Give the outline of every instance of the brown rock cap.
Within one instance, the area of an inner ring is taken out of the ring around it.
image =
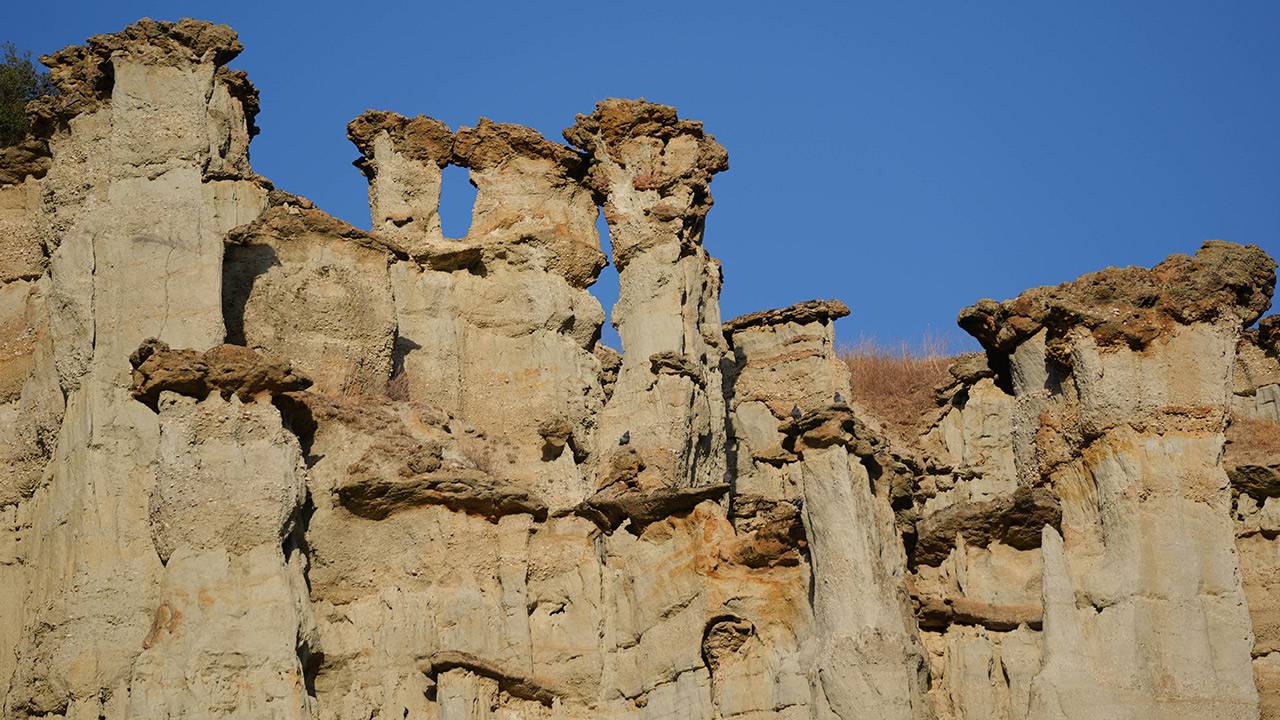
[[[387,132],[396,150],[418,162],[433,163],[442,168],[450,164],[477,170],[484,170],[499,166],[511,157],[521,156],[549,160],[571,174],[581,174],[587,163],[582,154],[566,146],[548,140],[535,130],[518,124],[498,123],[482,117],[475,127],[461,127],[455,134],[444,122],[422,115],[410,119],[395,112],[369,110],[351,121],[347,127],[347,136],[360,151],[363,157],[354,163],[367,175],[371,174],[375,140],[382,131]]]
[[[616,146],[636,137],[652,137],[666,140],[681,135],[690,135],[707,141],[704,168],[713,173],[728,169],[727,152],[710,136],[705,134],[701,121],[679,119],[676,108],[640,99],[608,98],[599,102],[590,115],[577,114],[574,125],[564,131],[565,140],[578,147],[589,148],[594,137],[599,137],[609,146]]]
[[[1246,326],[1258,318],[1269,305],[1276,280],[1276,262],[1257,246],[1208,240],[1193,257],[1176,253],[1151,269],[1136,266],[1106,269],[1057,286],[1034,288],[1007,302],[984,299],[959,313],[958,324],[989,350],[1007,353],[1042,329],[1047,329],[1050,341],[1064,336],[1071,327],[1082,326],[1091,331],[1100,346],[1125,344],[1134,349],[1142,348],[1177,325],[1228,319]]]
[[[146,64],[173,65],[180,63],[212,62],[219,67],[218,77],[244,105],[250,136],[258,133],[253,121],[259,109],[257,92],[244,73],[228,71],[220,67],[244,50],[234,30],[227,26],[189,19],[174,23],[142,19],[117,33],[96,35],[88,39],[87,44],[69,46],[39,59],[49,68],[51,81],[58,92],[54,95],[37,98],[27,103],[26,112],[31,124],[31,136],[17,146],[0,149],[0,185],[17,183],[29,176],[42,178],[49,166],[51,155],[46,140],[73,116],[95,110],[109,99],[113,83],[110,65],[113,56],[126,56]]]
[[[751,327],[767,326],[788,323],[806,324],[817,322],[825,322],[847,316],[851,313],[846,304],[838,300],[810,300],[782,308],[759,311],[742,315],[725,322],[723,326],[726,335]]]
[[[166,390],[202,400],[215,390],[227,399],[233,394],[246,401],[263,392],[275,394],[304,389],[311,384],[310,380],[294,372],[288,363],[271,360],[246,347],[225,344],[216,346],[204,352],[188,349],[171,349],[168,344],[153,338],[145,341],[129,358],[133,369],[133,396],[153,409],[157,409],[160,393]]]
[[[634,180],[637,189],[663,189],[684,181],[704,191],[712,176],[729,168],[727,151],[710,135],[706,134],[700,121],[678,119],[676,108],[639,99],[609,98],[598,103],[590,115],[577,114],[574,125],[563,131],[564,138],[572,145],[592,154],[599,150],[599,142],[614,161],[625,165],[624,146],[638,139],[651,138],[664,143],[682,135],[696,138],[698,150],[696,161],[679,176],[637,176]],[[588,184],[600,195],[607,194],[607,180],[597,172],[588,176]],[[706,193],[706,203],[700,208],[703,214],[711,205],[709,193]]]
[[[587,164],[583,154],[561,144],[548,140],[535,130],[521,125],[505,123],[496,123],[486,118],[481,118],[476,126],[460,128],[455,135],[452,162],[458,166],[484,170],[500,165],[508,159],[517,156],[546,159],[561,167],[567,174],[581,174]]]
[[[1020,487],[1012,493],[983,501],[965,501],[948,506],[917,523],[917,540],[910,559],[914,565],[938,565],[949,555],[959,534],[971,546],[984,547],[995,541],[1020,550],[1028,550],[1040,547],[1042,530],[1046,525],[1059,529],[1061,524],[1062,510],[1060,502],[1049,490],[1042,488]]]
[[[184,63],[212,63],[219,67],[236,57],[243,49],[235,31],[228,26],[188,18],[176,22],[158,21],[144,18],[116,33],[95,35],[84,45],[72,45],[39,59],[50,69],[50,78],[60,94],[35,100],[27,106],[36,136],[46,137],[56,125],[80,113],[92,111],[109,98],[112,85],[110,62],[114,56],[124,56],[147,65],[176,65]]]
[[[409,118],[394,112],[369,110],[347,123],[347,136],[364,156],[354,164],[368,175],[373,171],[368,163],[373,157],[375,139],[381,132],[386,131],[397,150],[412,159],[425,163],[433,163],[442,168],[449,164],[453,154],[454,134],[446,124],[439,120],[421,115],[414,118]]]

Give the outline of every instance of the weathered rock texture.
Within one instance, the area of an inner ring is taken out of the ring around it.
[[[0,712],[10,718],[691,718],[877,718],[1280,718],[1280,324],[1273,318],[1243,333],[1270,302],[1275,264],[1257,249],[1218,242],[1150,269],[1112,269],[1003,303],[983,301],[960,316],[988,352],[959,358],[920,437],[891,439],[867,410],[849,403],[851,380],[835,349],[834,321],[850,311],[834,299],[719,320],[720,267],[701,244],[713,175],[728,169],[726,151],[697,123],[646,100],[605,100],[553,142],[526,128],[487,121],[455,130],[434,119],[369,111],[347,126],[369,181],[372,230],[358,230],[254,174],[247,159],[258,95],[244,74],[225,67],[241,47],[228,27],[145,21],[44,58],[61,93],[32,105],[33,137],[0,155]],[[442,168],[466,167],[479,192],[468,237],[444,238],[438,214]],[[599,343],[604,311],[588,291],[608,261],[620,271],[619,353]],[[607,259],[594,228],[601,207],[614,243]]]
[[[1095,718],[1245,718],[1274,707],[1274,662],[1257,638],[1272,621],[1266,588],[1274,565],[1274,547],[1252,546],[1246,516],[1257,518],[1258,503],[1227,476],[1232,460],[1223,461],[1224,428],[1234,412],[1258,397],[1252,382],[1241,382],[1240,362],[1259,354],[1243,350],[1242,332],[1269,304],[1276,264],[1257,248],[1210,241],[1194,257],[1173,256],[1155,268],[1110,269],[1055,288],[1039,288],[1005,304],[984,300],[959,317],[987,348],[987,367],[957,373],[957,383],[940,394],[940,417],[924,438],[928,469],[919,487],[914,588],[933,663],[933,692],[940,714],[958,717]],[[1256,453],[1266,433],[1236,443]],[[939,545],[940,529],[956,538],[948,554]],[[1039,539],[1027,532],[1029,519],[1042,528]]]
[[[1237,344],[1233,377],[1232,408],[1223,461],[1230,483],[1234,506],[1235,535],[1243,587],[1252,622],[1253,638],[1253,667],[1263,718],[1280,718],[1280,370],[1280,316],[1274,315],[1260,320],[1258,328],[1244,334]]]

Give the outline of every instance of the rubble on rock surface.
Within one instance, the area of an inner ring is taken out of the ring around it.
[[[347,126],[369,184],[372,230],[359,230],[253,173],[248,159],[259,97],[246,75],[225,66],[242,48],[227,26],[145,21],[44,58],[59,93],[31,104],[33,136],[0,154],[0,536],[0,710],[5,718],[736,718],[740,719],[1280,718],[1280,322],[1273,316],[1246,331],[1270,303],[1276,265],[1258,249],[1217,241],[1151,268],[1110,269],[1001,303],[984,299],[959,318],[987,351],[958,358],[918,437],[902,438],[854,402],[848,367],[837,357],[833,322],[850,311],[841,301],[816,300],[720,322],[720,266],[702,244],[713,176],[728,169],[727,153],[701,125],[651,101],[607,99],[576,119],[560,145],[527,128],[485,120],[455,130],[434,119],[370,110]],[[468,236],[445,238],[438,217],[442,168],[466,167],[479,192]],[[599,342],[604,311],[587,290],[608,261],[620,271],[619,353]],[[608,259],[595,230],[601,208],[614,242]]]

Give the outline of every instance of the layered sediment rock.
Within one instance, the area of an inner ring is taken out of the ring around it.
[[[151,509],[161,477],[167,430],[159,415],[131,395],[129,356],[145,338],[156,337],[177,347],[207,348],[224,340],[220,293],[224,237],[229,230],[259,214],[266,192],[259,182],[245,175],[249,132],[242,87],[217,70],[241,49],[231,30],[191,21],[175,24],[144,21],[117,35],[99,37],[44,59],[61,94],[36,106],[36,127],[52,158],[41,176],[27,175],[20,188],[37,181],[39,202],[25,201],[18,226],[40,230],[18,235],[18,243],[39,243],[40,252],[20,252],[16,271],[5,256],[5,278],[40,275],[27,295],[27,308],[42,304],[46,312],[26,314],[32,324],[15,326],[15,334],[32,333],[31,363],[15,413],[20,419],[5,442],[31,468],[6,497],[4,590],[7,621],[0,661],[6,712],[12,715],[147,715],[149,706],[180,702],[198,714],[202,703],[170,687],[132,711],[129,689],[144,687],[139,653],[170,587],[226,578],[221,591],[240,594],[222,567],[245,554],[230,548],[215,551],[224,559],[165,565],[158,552]],[[210,668],[226,667],[212,650],[201,662]],[[44,429],[63,414],[56,436]],[[30,265],[37,254],[47,256],[47,266]],[[173,461],[192,469],[195,457]]]
[[[452,132],[440,122],[425,118],[409,119],[390,113],[368,112],[348,125],[348,134],[364,154],[359,164],[369,177],[375,236],[396,243],[401,250],[386,255],[393,322],[392,365],[407,398],[435,405],[465,420],[502,447],[494,456],[495,470],[543,496],[557,512],[569,510],[595,491],[591,460],[599,410],[604,402],[600,363],[593,351],[604,319],[600,304],[584,289],[594,282],[605,262],[595,228],[597,213],[591,192],[575,179],[585,170],[585,160],[571,149],[548,141],[530,129],[482,120],[477,126]],[[437,213],[441,167],[452,164],[468,168],[478,192],[468,237],[450,240],[441,235]],[[534,421],[511,422],[516,410]]]
[[[712,203],[709,186],[713,175],[728,168],[727,152],[694,121],[680,119],[673,108],[649,102],[613,99],[599,103],[592,115],[579,115],[576,124],[565,131],[565,138],[590,156],[584,182],[602,202],[612,241],[613,263],[619,273],[619,298],[611,314],[625,350],[610,400],[601,413],[598,452],[607,454],[623,434],[658,482],[684,487],[706,487],[724,482],[726,429],[722,368],[728,353],[719,318],[720,265],[702,247],[703,224]]]
[[[527,128],[482,119],[472,128],[370,110],[347,127],[370,187],[372,230],[358,230],[254,174],[247,158],[259,98],[244,73],[225,67],[241,48],[229,27],[144,21],[45,58],[60,94],[32,104],[33,137],[0,155],[0,622],[0,697],[5,718],[508,718],[1252,718],[1280,713],[1280,624],[1276,617],[1280,376],[1274,319],[1241,333],[1270,302],[1275,265],[1258,250],[1219,242],[1151,269],[1112,269],[1003,303],[983,301],[960,316],[988,352],[958,359],[920,438],[893,438],[853,398],[851,377],[836,351],[834,322],[850,310],[830,299],[719,321],[720,267],[702,245],[712,176],[727,169],[727,153],[698,123],[646,100],[605,100],[553,142]],[[444,238],[438,216],[441,170],[466,167],[479,192],[468,236]],[[588,290],[608,261],[620,271],[619,353],[599,342],[604,313]],[[602,207],[614,254],[606,258],[595,229]]]
[[[940,713],[958,717],[994,712],[1029,718],[1118,717],[1258,717],[1259,698],[1249,658],[1260,616],[1241,581],[1248,555],[1236,551],[1232,520],[1233,494],[1222,460],[1237,343],[1242,331],[1269,305],[1276,264],[1257,248],[1210,241],[1194,257],[1174,256],[1152,269],[1110,269],[1058,287],[1037,289],[1004,304],[986,300],[962,313],[959,321],[987,347],[988,368],[944,393],[945,409],[932,433],[937,468],[951,468],[945,495],[980,490],[991,499],[978,503],[943,498],[939,477],[928,477],[916,551],[915,589],[923,622],[936,627],[926,640],[934,655],[935,695]],[[1013,463],[968,460],[973,450],[993,447],[982,428],[1006,428],[1009,433],[993,446],[1011,452]],[[954,532],[956,541],[948,555],[938,541],[939,528]],[[1030,498],[1044,497],[1046,517],[1035,517]],[[1028,535],[1028,513],[1043,530],[1039,539]],[[990,692],[976,693],[968,685],[986,682]],[[1004,676],[983,669],[1000,666]]]
[[[1277,345],[1280,316],[1273,315],[1262,319],[1255,330],[1245,333],[1237,344],[1233,377],[1232,412],[1226,434],[1223,462],[1232,487],[1236,540],[1243,586],[1253,630],[1253,667],[1263,718],[1280,717],[1280,598],[1280,424],[1280,349]]]
[[[736,484],[732,507],[747,558],[768,551],[801,552],[808,556],[814,583],[811,595],[815,627],[808,652],[817,717],[928,718],[925,696],[928,680],[924,654],[911,614],[904,583],[906,559],[898,538],[890,499],[893,475],[873,446],[882,441],[858,419],[845,400],[851,393],[848,369],[835,355],[833,320],[848,314],[848,308],[838,301],[812,301],[783,309],[751,314],[725,324],[734,354],[732,407]],[[773,523],[787,523],[769,533],[760,524],[758,505],[770,508],[798,507],[802,532],[778,532],[788,526],[788,513],[773,511]]]

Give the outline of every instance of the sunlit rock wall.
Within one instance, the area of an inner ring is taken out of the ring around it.
[[[721,267],[702,244],[713,176],[728,169],[728,154],[700,125],[655,102],[609,99],[575,120],[560,145],[527,128],[485,120],[455,130],[434,119],[370,110],[347,126],[370,186],[371,230],[357,229],[253,173],[247,156],[259,97],[245,75],[225,65],[242,49],[229,27],[145,21],[44,58],[60,94],[32,103],[33,136],[0,154],[0,706],[10,718],[742,718],[1258,718],[1280,714],[1279,436],[1276,323],[1242,333],[1270,303],[1275,264],[1257,249],[1217,242],[1149,269],[1110,270],[1002,303],[983,301],[960,316],[987,352],[958,358],[920,437],[896,437],[857,403],[833,333],[844,303],[815,300],[720,322]],[[465,167],[479,192],[467,237],[445,238],[438,216],[442,168]],[[611,315],[624,347],[600,343],[605,312],[588,290],[608,262],[620,272],[620,295]],[[612,237],[612,258],[603,253],[595,224],[602,210]]]

